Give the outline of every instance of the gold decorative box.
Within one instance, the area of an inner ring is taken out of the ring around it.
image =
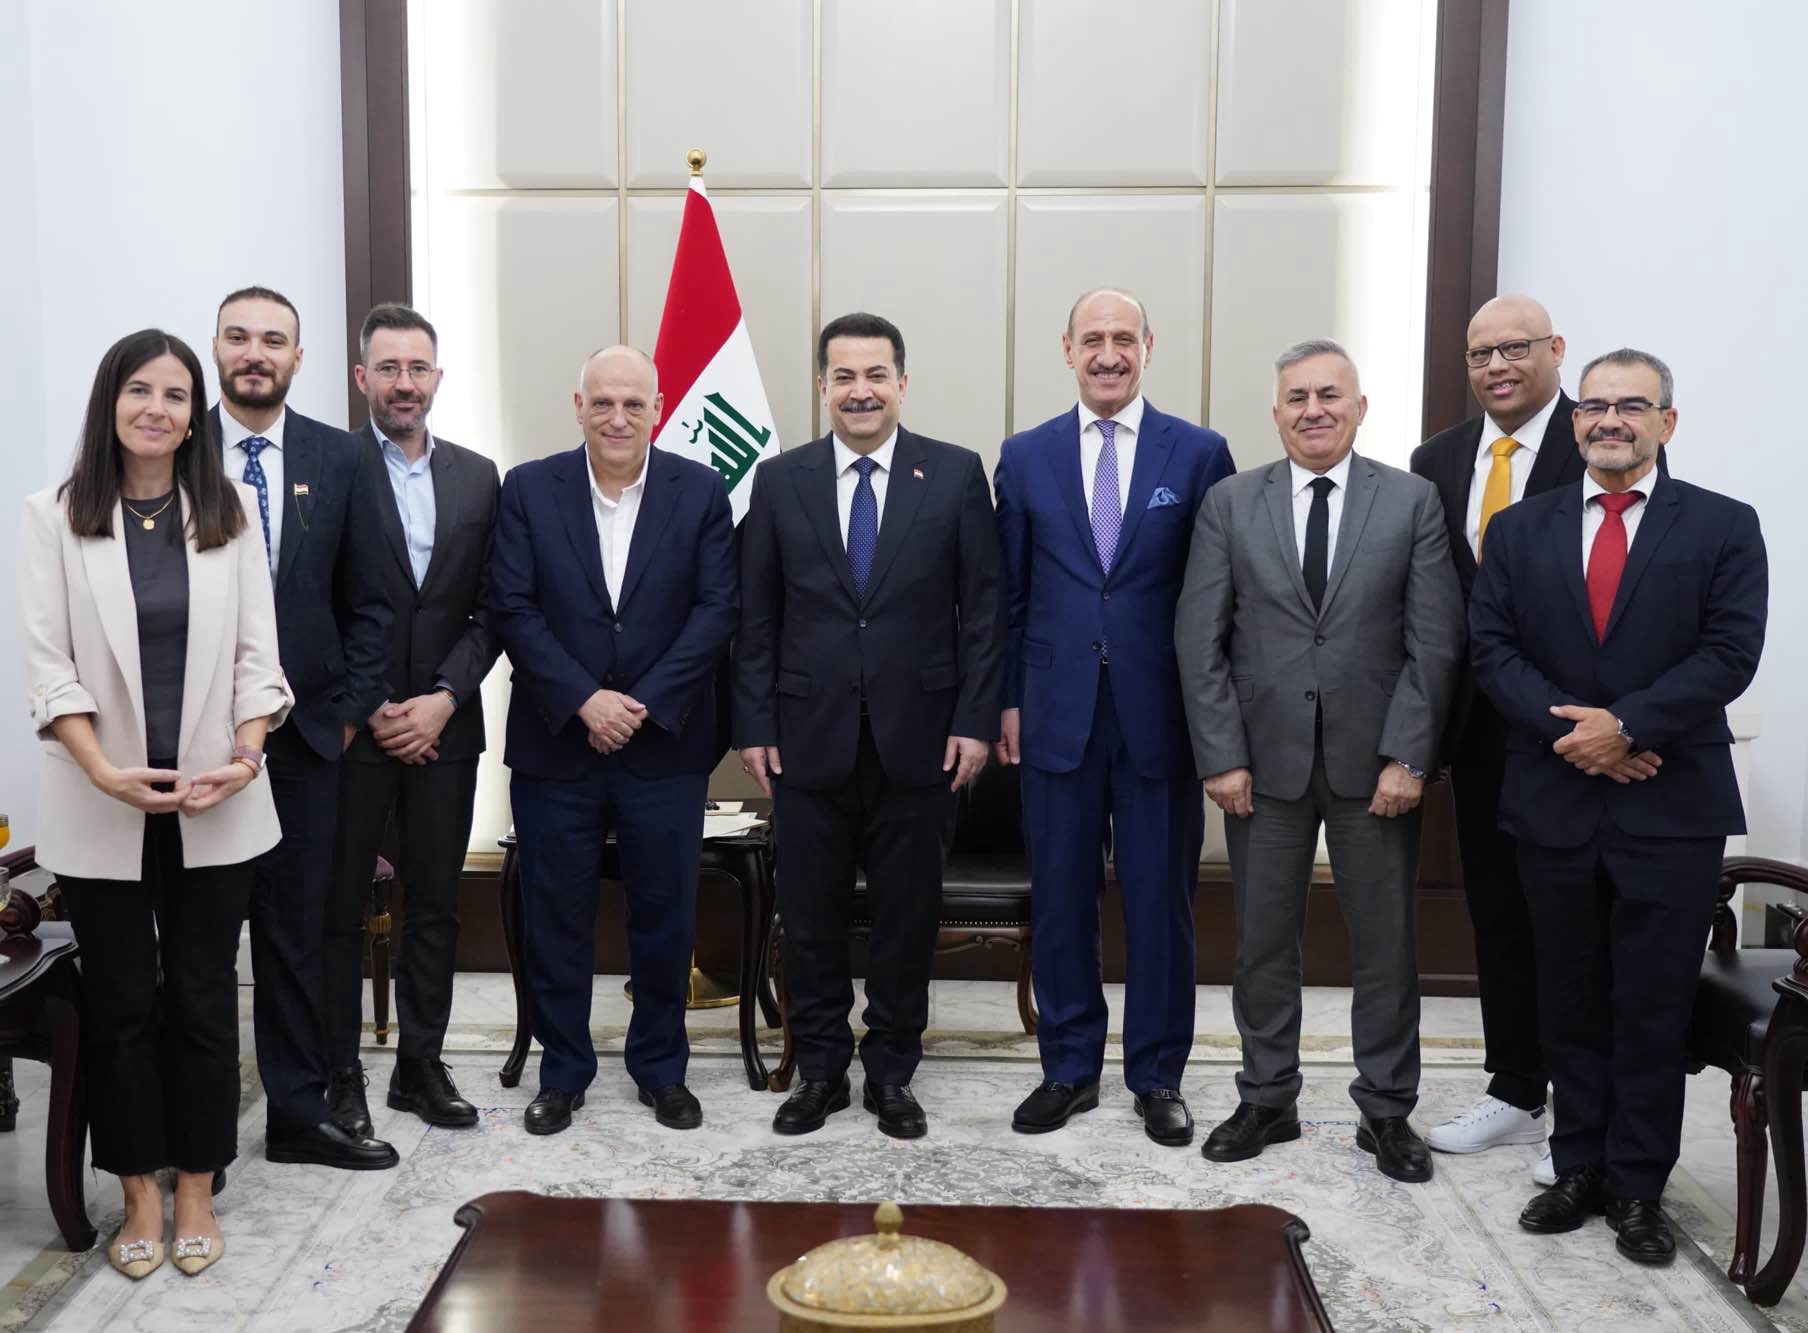
[[[1003,1280],[952,1246],[925,1237],[901,1235],[902,1213],[895,1203],[885,1202],[875,1212],[875,1235],[840,1238],[815,1248],[772,1276],[767,1285],[768,1297],[780,1313],[779,1333],[809,1333],[850,1328],[943,1333],[993,1333],[993,1313],[1005,1302],[1007,1291]]]

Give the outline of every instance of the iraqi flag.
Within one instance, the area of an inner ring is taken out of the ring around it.
[[[712,210],[700,174],[691,177],[655,353],[666,408],[651,437],[663,448],[713,466],[725,479],[736,524],[748,510],[754,466],[781,447]]]

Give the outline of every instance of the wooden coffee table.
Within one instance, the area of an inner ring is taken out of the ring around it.
[[[416,1333],[527,1329],[776,1330],[779,1318],[764,1295],[768,1276],[823,1241],[872,1232],[874,1205],[552,1198],[515,1191],[486,1194],[457,1210],[456,1220],[466,1231],[408,1328]],[[996,1322],[1001,1333],[1030,1330],[1328,1330],[1332,1327],[1300,1253],[1308,1228],[1293,1215],[1270,1206],[1246,1205],[1211,1211],[925,1206],[906,1206],[904,1230],[953,1244],[1005,1279],[1010,1295]]]

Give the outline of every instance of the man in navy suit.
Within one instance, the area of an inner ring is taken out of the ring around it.
[[[1534,926],[1543,1042],[1557,1103],[1552,1148],[1557,1181],[1526,1205],[1519,1224],[1533,1232],[1569,1232],[1604,1210],[1621,1254],[1641,1263],[1668,1263],[1675,1243],[1658,1201],[1679,1152],[1684,1096],[1686,1032],[1726,837],[1746,830],[1724,707],[1747,688],[1759,663],[1767,614],[1767,561],[1757,516],[1751,506],[1666,476],[1656,462],[1676,426],[1671,372],[1651,354],[1622,348],[1588,363],[1572,419],[1587,473],[1581,482],[1512,505],[1492,521],[1470,608],[1475,676],[1509,727],[1500,826],[1513,837]]]
[[[212,410],[227,474],[255,490],[273,577],[281,665],[297,700],[286,722],[266,741],[272,790],[282,828],[281,842],[258,859],[250,910],[256,1054],[266,1097],[268,1160],[361,1169],[391,1168],[400,1160],[391,1145],[339,1125],[332,1114],[323,1010],[325,917],[334,873],[341,755],[386,699],[385,666],[393,615],[377,572],[381,553],[376,503],[383,476],[349,434],[286,408],[286,395],[303,359],[298,314],[287,298],[267,287],[250,287],[228,294],[219,308],[213,346],[222,399]]]
[[[1236,470],[1223,436],[1156,410],[1140,393],[1154,341],[1142,303],[1128,294],[1103,288],[1083,295],[1074,305],[1061,343],[1080,390],[1078,407],[1005,441],[995,476],[996,508],[1008,579],[1008,640],[999,760],[1022,765],[1023,810],[1032,873],[1033,969],[1044,1080],[1015,1111],[1012,1128],[1029,1134],[1050,1131],[1097,1104],[1108,1020],[1100,970],[1099,909],[1107,844],[1113,845],[1126,928],[1125,1077],[1149,1138],[1171,1147],[1190,1143],[1194,1125],[1178,1087],[1193,1040],[1196,964],[1192,906],[1205,823],[1174,654],[1174,621],[1196,513],[1208,488]]]
[[[595,917],[606,836],[616,832],[626,890],[629,956],[635,1003],[625,1049],[625,1068],[660,1124],[682,1130],[701,1125],[701,1108],[684,1083],[689,1050],[684,1021],[708,776],[718,758],[714,672],[739,615],[734,532],[727,492],[714,469],[649,446],[663,405],[652,360],[633,348],[612,346],[586,361],[575,400],[583,446],[511,469],[504,481],[491,558],[491,601],[495,627],[514,671],[505,750],[520,857],[532,1030],[543,1049],[539,1092],[524,1115],[529,1133],[552,1134],[567,1128],[598,1068],[589,1028]]]

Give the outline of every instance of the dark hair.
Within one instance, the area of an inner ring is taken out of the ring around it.
[[[105,353],[95,374],[74,467],[59,491],[72,531],[79,536],[111,537],[113,510],[121,500],[122,448],[114,426],[118,400],[126,382],[149,362],[165,354],[177,357],[192,380],[190,430],[174,454],[174,473],[187,510],[187,529],[201,551],[221,546],[241,532],[247,523],[243,505],[225,474],[211,418],[205,407],[205,386],[201,365],[192,348],[175,336],[153,327],[122,337]]]
[[[360,360],[368,361],[370,341],[378,329],[402,330],[418,330],[427,333],[437,356],[437,334],[432,324],[416,310],[404,304],[396,302],[384,302],[372,308],[363,321],[359,336]]]
[[[837,338],[886,338],[891,342],[895,370],[901,376],[905,369],[905,349],[902,335],[895,325],[881,316],[864,312],[855,312],[838,317],[823,327],[818,339],[817,358],[819,375],[825,375],[828,367],[828,350],[830,342]]]
[[[294,316],[296,327],[296,338],[299,343],[299,313],[293,303],[285,296],[271,288],[258,285],[252,285],[233,291],[223,298],[216,312],[216,328],[220,314],[226,305],[241,300],[261,300],[273,302],[287,309]]]

